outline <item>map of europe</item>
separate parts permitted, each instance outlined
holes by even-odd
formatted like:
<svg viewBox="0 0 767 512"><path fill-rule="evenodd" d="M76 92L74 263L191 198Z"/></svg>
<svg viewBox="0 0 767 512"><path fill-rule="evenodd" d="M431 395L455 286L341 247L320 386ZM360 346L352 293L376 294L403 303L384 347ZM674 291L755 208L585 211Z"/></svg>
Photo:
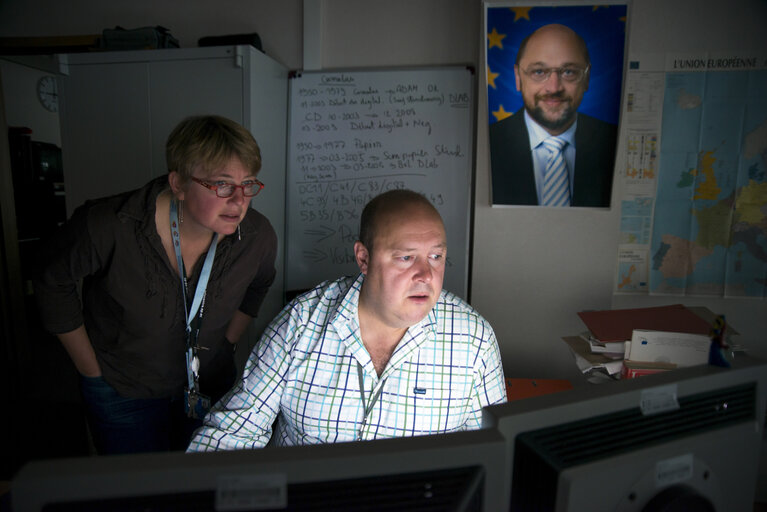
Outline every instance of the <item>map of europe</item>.
<svg viewBox="0 0 767 512"><path fill-rule="evenodd" d="M662 294L749 297L767 297L767 92L767 70L667 73L664 98L658 185L651 241L649 283L650 293Z"/></svg>

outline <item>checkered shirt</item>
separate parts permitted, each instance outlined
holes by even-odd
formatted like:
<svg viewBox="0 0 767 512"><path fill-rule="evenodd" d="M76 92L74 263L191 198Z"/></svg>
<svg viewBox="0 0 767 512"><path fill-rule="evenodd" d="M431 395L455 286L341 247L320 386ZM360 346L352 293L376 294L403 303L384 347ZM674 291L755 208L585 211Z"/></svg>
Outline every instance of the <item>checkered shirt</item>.
<svg viewBox="0 0 767 512"><path fill-rule="evenodd" d="M408 329L379 378L361 339L358 317L358 306L363 277L361 273L357 278L349 277L322 284L291 302L270 324L248 359L242 379L214 407L192 439L187 451L235 450L266 446L272 436L273 423L277 420L273 443L279 446L340 442L445 433L480 428L483 406L507 401L497 339L490 325L469 305L451 293L443 290L436 304L426 317ZM364 402L368 405L380 386L380 397L366 416ZM358 364L363 372L364 403L361 394Z"/></svg>

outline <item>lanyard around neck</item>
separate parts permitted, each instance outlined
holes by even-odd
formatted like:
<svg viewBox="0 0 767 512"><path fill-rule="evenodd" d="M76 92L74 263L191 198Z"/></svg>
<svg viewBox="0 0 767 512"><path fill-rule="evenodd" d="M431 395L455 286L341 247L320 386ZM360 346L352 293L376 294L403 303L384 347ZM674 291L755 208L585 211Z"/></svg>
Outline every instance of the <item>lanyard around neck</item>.
<svg viewBox="0 0 767 512"><path fill-rule="evenodd" d="M362 365L357 361L357 365L360 393L364 412L364 416L358 432L358 440L362 440L363 431L367 423L368 416L372 411L379 398L385 383L386 379L380 382L377 390L371 389L371 397L369 403L365 397L364 384L364 374Z"/></svg>
<svg viewBox="0 0 767 512"><path fill-rule="evenodd" d="M197 356L197 339L192 341L191 324L199 309L201 318L203 312L200 308L204 300L218 241L218 234L214 233L211 243L208 249L199 280L195 290L191 308L187 307L187 283L182 255L180 248L180 225L178 219L177 201L173 198L170 202L170 224L173 244L178 266L181 282L186 324L186 345L187 391L198 392L199 360ZM199 320L196 327L198 334L200 327Z"/></svg>
<svg viewBox="0 0 767 512"><path fill-rule="evenodd" d="M186 317L186 326L187 332L191 332L191 322L196 317L204 298L212 267L218 240L218 234L214 233L211 243L208 249L201 273L198 283L196 287L191 307L188 307L187 300L187 283L180 246L180 226L178 219L177 201L173 199L170 202L170 222L172 237L172 241L177 261L178 268L182 286L184 301L184 309Z"/></svg>

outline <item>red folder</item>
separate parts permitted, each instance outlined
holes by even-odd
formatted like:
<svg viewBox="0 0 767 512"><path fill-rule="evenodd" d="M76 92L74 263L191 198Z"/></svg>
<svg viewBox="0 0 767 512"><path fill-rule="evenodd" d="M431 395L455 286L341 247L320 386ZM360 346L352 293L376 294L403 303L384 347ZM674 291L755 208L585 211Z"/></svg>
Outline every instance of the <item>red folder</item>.
<svg viewBox="0 0 767 512"><path fill-rule="evenodd" d="M603 343L630 340L634 329L701 334L709 335L711 328L708 322L683 305L677 304L675 305L644 308L612 310L588 311L579 312L578 314L594 337Z"/></svg>

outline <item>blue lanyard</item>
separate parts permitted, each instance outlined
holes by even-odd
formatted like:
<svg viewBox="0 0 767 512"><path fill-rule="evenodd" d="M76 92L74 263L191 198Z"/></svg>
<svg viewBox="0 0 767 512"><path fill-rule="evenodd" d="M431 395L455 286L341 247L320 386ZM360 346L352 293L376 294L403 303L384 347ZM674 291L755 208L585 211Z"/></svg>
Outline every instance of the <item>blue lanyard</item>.
<svg viewBox="0 0 767 512"><path fill-rule="evenodd" d="M363 437L363 432L367 424L367 420L379 398L386 380L380 381L377 390L371 388L371 396L369 402L366 398L364 388L364 374L362 366L358 361L357 363L358 377L361 399L363 407L364 416L358 431L357 441L361 441Z"/></svg>
<svg viewBox="0 0 767 512"><path fill-rule="evenodd" d="M188 380L188 389L198 391L199 361L197 354L197 342L192 343L192 322L199 312L200 320L203 313L207 284L209 280L218 240L218 233L214 234L205 259L199 280L193 298L191 308L187 306L187 282L180 247L180 228L178 217L177 201L173 198L170 202L170 224L173 244L178 266L184 301L184 308L186 324L186 337L187 341L186 354L186 361ZM197 331L198 336L200 327L198 320Z"/></svg>

